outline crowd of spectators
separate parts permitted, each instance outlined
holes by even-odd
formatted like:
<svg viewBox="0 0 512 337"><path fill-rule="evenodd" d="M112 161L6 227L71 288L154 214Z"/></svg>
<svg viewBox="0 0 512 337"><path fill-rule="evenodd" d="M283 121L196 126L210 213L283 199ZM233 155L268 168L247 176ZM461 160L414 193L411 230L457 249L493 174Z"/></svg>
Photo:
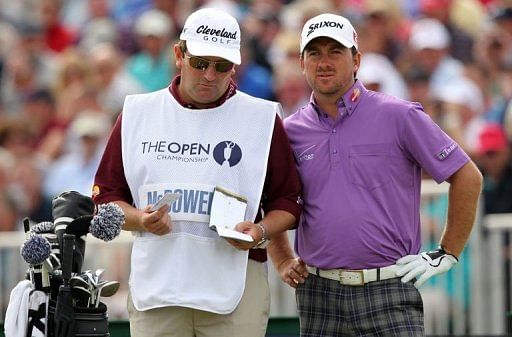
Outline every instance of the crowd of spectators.
<svg viewBox="0 0 512 337"><path fill-rule="evenodd" d="M512 130L512 0L253 0L238 1L222 0L0 0L0 220L0 231L21 230L21 218L27 216L37 222L51 219L51 199L62 191L71 189L90 195L95 171L111 126L120 113L125 95L163 89L169 84L176 72L171 47L178 38L185 17L196 8L206 6L224 9L236 17L242 25L242 65L236 68L236 80L240 89L255 96L280 101L287 117L309 100L310 93L301 73L298 53L301 27L308 18L323 12L340 13L355 23L363 55L358 77L368 88L422 103L427 113L473 157L485 174L485 212L512 212L512 170L510 148Z"/></svg>

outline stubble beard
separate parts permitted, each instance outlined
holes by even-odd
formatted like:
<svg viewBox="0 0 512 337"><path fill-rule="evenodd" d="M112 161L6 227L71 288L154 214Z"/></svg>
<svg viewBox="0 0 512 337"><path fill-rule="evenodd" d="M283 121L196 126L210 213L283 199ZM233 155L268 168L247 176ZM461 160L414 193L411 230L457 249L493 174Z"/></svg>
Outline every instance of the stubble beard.
<svg viewBox="0 0 512 337"><path fill-rule="evenodd" d="M339 93L340 89L341 91L342 86L336 83L332 83L327 86L321 85L315 85L315 91L323 95L331 95Z"/></svg>

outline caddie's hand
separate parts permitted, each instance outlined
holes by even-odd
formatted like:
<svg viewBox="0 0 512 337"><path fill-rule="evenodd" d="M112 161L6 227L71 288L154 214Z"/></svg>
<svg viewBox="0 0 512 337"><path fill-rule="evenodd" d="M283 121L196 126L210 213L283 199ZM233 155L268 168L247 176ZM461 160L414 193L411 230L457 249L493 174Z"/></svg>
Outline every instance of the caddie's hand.
<svg viewBox="0 0 512 337"><path fill-rule="evenodd" d="M148 205L144 210L141 220L141 224L142 228L148 232L158 235L164 235L170 233L172 227L172 223L170 217L168 213L169 209L168 204L162 207L156 211L150 211L151 205Z"/></svg>
<svg viewBox="0 0 512 337"><path fill-rule="evenodd" d="M403 257L396 261L396 263L399 267L396 273L404 284L410 281L414 278L418 278L414 285L417 289L431 277L437 274L444 273L453 267L458 261L457 257L447 253L441 248L427 252L423 252L417 255L408 255Z"/></svg>
<svg viewBox="0 0 512 337"><path fill-rule="evenodd" d="M288 258L280 263L276 268L283 282L289 285L295 289L299 283L304 283L309 274L306 268L306 264L299 258Z"/></svg>
<svg viewBox="0 0 512 337"><path fill-rule="evenodd" d="M253 238L253 242L249 242L226 238L226 239L231 245L237 249L242 250L248 250L256 246L261 239L261 235L262 235L261 231L257 225L250 221L245 221L237 224L234 229L239 232L241 232L249 235Z"/></svg>

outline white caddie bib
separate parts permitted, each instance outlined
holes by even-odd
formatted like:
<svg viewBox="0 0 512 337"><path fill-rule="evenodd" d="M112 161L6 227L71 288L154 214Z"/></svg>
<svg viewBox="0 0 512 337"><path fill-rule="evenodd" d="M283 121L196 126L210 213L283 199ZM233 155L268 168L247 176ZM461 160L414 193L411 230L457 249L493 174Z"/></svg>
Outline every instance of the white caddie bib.
<svg viewBox="0 0 512 337"><path fill-rule="evenodd" d="M239 303L244 290L248 252L235 249L208 227L210 209L214 186L219 185L247 198L248 204L245 219L253 222L258 211L265 178L272 134L276 115L281 109L279 104L255 98L240 92L229 99L220 107L204 110L190 110L178 104L167 88L153 93L127 96L123 109L122 126L122 152L125 175L137 208L143 208L148 204L153 204L167 191L181 193L182 197L172 205L170 213L174 228L170 234L162 236L140 231L136 236L132 250L130 289L137 311L166 306L182 306L222 314L231 313Z"/></svg>

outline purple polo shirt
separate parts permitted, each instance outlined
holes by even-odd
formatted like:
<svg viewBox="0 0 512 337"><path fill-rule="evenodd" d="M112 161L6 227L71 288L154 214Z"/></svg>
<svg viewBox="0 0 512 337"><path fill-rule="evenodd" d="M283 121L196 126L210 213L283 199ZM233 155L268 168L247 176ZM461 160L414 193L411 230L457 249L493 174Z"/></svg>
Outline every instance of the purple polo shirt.
<svg viewBox="0 0 512 337"><path fill-rule="evenodd" d="M298 227L295 246L297 253L307 264L325 269L338 268L357 269L381 267L394 264L397 259L408 254L418 254L421 245L419 205L420 201L421 167L439 183L447 179L470 160L460 147L433 122L419 103L408 102L380 93L367 90L358 80L339 101L339 115L335 122L319 109L312 97L309 104L285 120L285 127L291 143L303 185L304 206L301 221Z"/></svg>

